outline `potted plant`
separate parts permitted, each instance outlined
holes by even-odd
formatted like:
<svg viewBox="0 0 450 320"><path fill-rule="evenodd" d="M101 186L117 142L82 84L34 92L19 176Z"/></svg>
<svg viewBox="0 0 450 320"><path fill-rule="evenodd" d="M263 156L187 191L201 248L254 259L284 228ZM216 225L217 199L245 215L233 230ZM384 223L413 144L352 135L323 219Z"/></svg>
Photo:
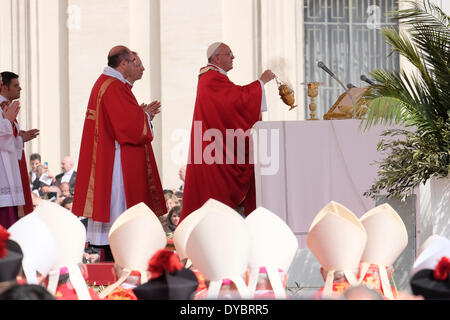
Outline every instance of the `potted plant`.
<svg viewBox="0 0 450 320"><path fill-rule="evenodd" d="M410 1L410 8L389 13L399 21L404 31L398 31L394 29L383 29L382 31L388 43L392 46L393 50L408 60L416 70L409 74L403 71L374 70L370 75L377 81L371 87L366 97L371 103L366 117L362 122L362 126L367 129L376 124L399 125L404 128L386 130L377 148L387 156L379 162L378 179L364 195L374 198L384 190L387 194L387 198L399 198L403 200L414 192L416 188L430 180L437 179L449 181L448 175L450 163L450 18L443 11L428 0L424 0L420 2Z"/></svg>

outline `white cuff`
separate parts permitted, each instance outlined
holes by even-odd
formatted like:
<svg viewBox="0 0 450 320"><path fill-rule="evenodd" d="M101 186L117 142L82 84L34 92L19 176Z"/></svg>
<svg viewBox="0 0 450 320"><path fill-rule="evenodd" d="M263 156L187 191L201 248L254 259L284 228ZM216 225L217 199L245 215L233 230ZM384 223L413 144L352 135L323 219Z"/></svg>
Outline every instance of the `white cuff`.
<svg viewBox="0 0 450 320"><path fill-rule="evenodd" d="M260 84L261 84L262 92L261 110L261 112L266 112L267 110L267 103L265 91L265 87L263 81L261 80L259 80Z"/></svg>
<svg viewBox="0 0 450 320"><path fill-rule="evenodd" d="M146 112L145 112L147 116L149 125L151 130L152 135L153 139L154 137L153 125L152 124L150 115Z"/></svg>

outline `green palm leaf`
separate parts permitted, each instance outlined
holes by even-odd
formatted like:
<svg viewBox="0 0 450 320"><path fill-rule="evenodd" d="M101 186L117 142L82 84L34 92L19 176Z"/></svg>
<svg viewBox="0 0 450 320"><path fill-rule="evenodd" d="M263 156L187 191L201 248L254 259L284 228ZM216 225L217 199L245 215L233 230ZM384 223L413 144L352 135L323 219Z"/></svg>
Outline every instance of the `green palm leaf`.
<svg viewBox="0 0 450 320"><path fill-rule="evenodd" d="M387 43L392 47L392 53L397 53L404 57L414 68L414 72L408 74L404 71L398 72L383 70L374 70L371 74L377 84L372 85L365 97L369 102L370 106L365 119L360 124L366 131L376 124L392 125L396 124L408 128L408 130L390 130L384 135L393 139L381 141L379 151L386 152L387 157L379 163L378 179L365 195L374 196L384 190L389 196L402 197L413 192L418 185L425 182L432 176L446 177L450 166L450 18L443 11L428 0L419 2L411 1L411 8L390 13L391 17L399 21L404 30L400 32L392 28L382 30Z"/></svg>

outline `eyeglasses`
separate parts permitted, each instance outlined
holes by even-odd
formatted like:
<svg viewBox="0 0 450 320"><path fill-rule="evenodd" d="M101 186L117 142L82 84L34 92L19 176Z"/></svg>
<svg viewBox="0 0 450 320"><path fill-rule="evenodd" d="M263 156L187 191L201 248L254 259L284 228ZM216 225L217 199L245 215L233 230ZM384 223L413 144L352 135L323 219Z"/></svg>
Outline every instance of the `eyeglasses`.
<svg viewBox="0 0 450 320"><path fill-rule="evenodd" d="M228 53L220 53L216 55L226 55L232 57L234 56L233 52L231 51Z"/></svg>
<svg viewBox="0 0 450 320"><path fill-rule="evenodd" d="M133 64L139 68L142 67L142 63L138 63L136 58L128 60L127 59L128 62L133 63L135 63Z"/></svg>

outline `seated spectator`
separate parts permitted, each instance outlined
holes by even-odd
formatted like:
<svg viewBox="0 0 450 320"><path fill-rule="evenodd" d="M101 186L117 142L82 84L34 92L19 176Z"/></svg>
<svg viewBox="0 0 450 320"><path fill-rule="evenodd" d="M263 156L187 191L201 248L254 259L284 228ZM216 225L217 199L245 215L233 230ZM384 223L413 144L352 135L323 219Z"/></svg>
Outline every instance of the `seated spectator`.
<svg viewBox="0 0 450 320"><path fill-rule="evenodd" d="M173 191L168 189L164 189L163 191L165 199L166 202L167 200L167 199L174 195L174 192Z"/></svg>
<svg viewBox="0 0 450 320"><path fill-rule="evenodd" d="M61 203L61 206L70 211L72 210L72 208L73 198L71 197L65 197Z"/></svg>
<svg viewBox="0 0 450 320"><path fill-rule="evenodd" d="M35 153L30 155L30 163L31 171L29 172L30 174L30 184L34 184L33 183L37 177L37 168L40 164L41 166L41 158L40 154Z"/></svg>
<svg viewBox="0 0 450 320"><path fill-rule="evenodd" d="M42 165L38 165L36 168L35 173L35 178L36 179L32 180L31 187L32 191L36 193L36 194L40 196L39 192L42 186L45 185L41 180L40 182L40 176L43 175L44 170Z"/></svg>
<svg viewBox="0 0 450 320"><path fill-rule="evenodd" d="M183 192L181 191L177 191L176 193L175 191L175 196L180 200L184 199L183 198Z"/></svg>
<svg viewBox="0 0 450 320"><path fill-rule="evenodd" d="M40 190L40 194L42 199L51 201L52 202L56 202L58 198L59 198L61 193L60 189L56 186L51 186L43 185Z"/></svg>
<svg viewBox="0 0 450 320"><path fill-rule="evenodd" d="M64 182L60 185L60 193L56 201L57 204L61 204L62 205L63 200L69 197L73 197L73 196L70 191L70 187L69 184L70 183Z"/></svg>
<svg viewBox="0 0 450 320"><path fill-rule="evenodd" d="M42 199L37 195L35 195L37 194L33 192L31 193L33 205L34 210L42 201Z"/></svg>
<svg viewBox="0 0 450 320"><path fill-rule="evenodd" d="M69 156L65 156L62 160L61 163L61 167L62 173L57 175L55 178L55 184L59 186L60 186L65 182L69 184L70 188L70 192L73 196L75 187L76 180L76 176L77 172L73 169L74 165L73 159Z"/></svg>
<svg viewBox="0 0 450 320"><path fill-rule="evenodd" d="M33 181L32 186L32 191L40 194L38 195L42 197L41 188L44 186L50 186L54 184L54 180L52 175L49 173L48 168L46 165L38 165L36 169L36 179Z"/></svg>
<svg viewBox="0 0 450 320"><path fill-rule="evenodd" d="M171 212L170 211L173 207L181 205L180 204L179 199L174 195L171 196L166 199L167 212Z"/></svg>
<svg viewBox="0 0 450 320"><path fill-rule="evenodd" d="M167 221L167 225L165 229L166 233L173 233L175 230L179 222L182 208L179 206L174 206L170 211L168 215Z"/></svg>
<svg viewBox="0 0 450 320"><path fill-rule="evenodd" d="M68 182L64 182L60 184L61 195L64 197L69 197L73 196L73 195L70 190L70 186Z"/></svg>

